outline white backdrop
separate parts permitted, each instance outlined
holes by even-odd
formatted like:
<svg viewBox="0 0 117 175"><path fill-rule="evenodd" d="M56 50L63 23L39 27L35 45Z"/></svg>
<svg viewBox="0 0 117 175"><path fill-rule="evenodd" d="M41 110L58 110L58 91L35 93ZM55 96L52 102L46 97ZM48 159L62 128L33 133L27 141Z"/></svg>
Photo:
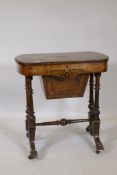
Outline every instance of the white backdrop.
<svg viewBox="0 0 117 175"><path fill-rule="evenodd" d="M15 56L24 53L45 53L50 52L85 51L96 51L105 53L110 56L109 69L107 73L102 74L100 106L101 106L102 115L108 116L117 114L117 95L116 91L117 87L117 83L116 79L117 73L117 54L116 50L117 44L117 0L44 0L0 0L0 114L20 114L25 112L25 100L24 81L24 77L20 75L16 72L16 64L14 60ZM34 90L35 106L35 111L41 116L68 116L83 115L87 114L88 88L85 94L85 98L56 100L46 100L43 94L40 85L39 78L35 76L33 86Z"/></svg>

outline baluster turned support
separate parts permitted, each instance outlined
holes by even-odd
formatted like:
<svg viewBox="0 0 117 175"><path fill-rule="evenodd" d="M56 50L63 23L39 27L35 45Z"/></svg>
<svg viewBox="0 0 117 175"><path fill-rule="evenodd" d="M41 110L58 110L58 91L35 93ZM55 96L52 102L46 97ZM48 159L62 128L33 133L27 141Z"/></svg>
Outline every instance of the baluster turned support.
<svg viewBox="0 0 117 175"><path fill-rule="evenodd" d="M88 133L89 132L92 136L93 135L92 126L92 125L94 118L94 75L92 74L90 74L89 89L89 106L88 104L89 112L88 114L89 118L89 125L86 129Z"/></svg>
<svg viewBox="0 0 117 175"><path fill-rule="evenodd" d="M35 148L35 132L36 128L35 121L34 111L33 102L33 97L32 82L32 76L27 76L25 77L26 85L26 97L27 105L26 114L27 112L26 121L26 129L28 133L27 136L29 137L30 147L30 153L29 158L32 159L37 157L37 152Z"/></svg>
<svg viewBox="0 0 117 175"><path fill-rule="evenodd" d="M94 139L96 144L96 153L98 153L102 150L104 149L99 137L100 125L100 120L99 116L100 112L99 107L99 95L100 83L100 79L101 73L96 73L95 76L95 99L94 114L94 120L92 124L93 130Z"/></svg>

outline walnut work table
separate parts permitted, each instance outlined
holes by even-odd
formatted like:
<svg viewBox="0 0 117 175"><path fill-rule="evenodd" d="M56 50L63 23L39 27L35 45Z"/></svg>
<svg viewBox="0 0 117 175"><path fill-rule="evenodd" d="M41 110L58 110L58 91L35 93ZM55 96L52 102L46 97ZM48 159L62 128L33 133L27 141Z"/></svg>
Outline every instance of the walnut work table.
<svg viewBox="0 0 117 175"><path fill-rule="evenodd" d="M72 52L70 53L59 53L37 54L26 54L17 56L15 60L16 60L19 73L25 76L26 86L26 103L27 101L26 108L27 106L26 113L27 113L26 118L26 125L27 137L29 137L30 149L30 153L29 158L32 159L37 157L37 152L35 146L35 134L36 126L55 125L59 125L64 126L68 124L76 123L81 122L88 122L89 124L86 129L94 138L96 146L96 153L98 153L104 149L101 141L99 137L100 124L100 120L99 116L100 112L99 107L99 99L100 79L101 73L107 71L108 56L100 53L94 52ZM36 119L34 114L33 97L32 82L33 76L42 76L43 83L45 91L46 99L54 99L76 97L83 97L88 80L89 78L89 86L90 84L89 93L89 102L88 109L89 107L88 119L63 119L59 120L40 123L36 123ZM95 78L95 83L94 81Z"/></svg>

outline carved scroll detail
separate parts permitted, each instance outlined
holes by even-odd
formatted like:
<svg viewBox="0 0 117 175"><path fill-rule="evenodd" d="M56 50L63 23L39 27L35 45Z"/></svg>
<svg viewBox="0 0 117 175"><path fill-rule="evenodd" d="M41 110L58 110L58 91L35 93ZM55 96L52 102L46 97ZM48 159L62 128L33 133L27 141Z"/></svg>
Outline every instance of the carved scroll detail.
<svg viewBox="0 0 117 175"><path fill-rule="evenodd" d="M49 76L51 79L51 77L56 79L59 80L65 80L70 78L71 77L76 76L82 73L84 73L84 70L82 69L70 69L67 67L66 66L65 70L53 70L49 72Z"/></svg>

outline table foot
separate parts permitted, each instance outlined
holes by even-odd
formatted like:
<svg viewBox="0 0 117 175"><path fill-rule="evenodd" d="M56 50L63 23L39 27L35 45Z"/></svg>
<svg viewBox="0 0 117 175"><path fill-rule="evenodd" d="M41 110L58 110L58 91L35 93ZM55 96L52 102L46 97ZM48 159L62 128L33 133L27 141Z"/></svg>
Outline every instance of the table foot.
<svg viewBox="0 0 117 175"><path fill-rule="evenodd" d="M104 149L103 145L99 137L95 137L96 148L96 152L98 155L101 151L105 150Z"/></svg>
<svg viewBox="0 0 117 175"><path fill-rule="evenodd" d="M99 136L100 122L100 120L96 120L98 121L94 121L93 124L93 131L94 139L96 146L96 152L97 154L101 152L103 149L104 151L104 148Z"/></svg>
<svg viewBox="0 0 117 175"><path fill-rule="evenodd" d="M27 157L30 159L33 159L38 157L38 154L36 150L33 150L29 153L31 154Z"/></svg>

